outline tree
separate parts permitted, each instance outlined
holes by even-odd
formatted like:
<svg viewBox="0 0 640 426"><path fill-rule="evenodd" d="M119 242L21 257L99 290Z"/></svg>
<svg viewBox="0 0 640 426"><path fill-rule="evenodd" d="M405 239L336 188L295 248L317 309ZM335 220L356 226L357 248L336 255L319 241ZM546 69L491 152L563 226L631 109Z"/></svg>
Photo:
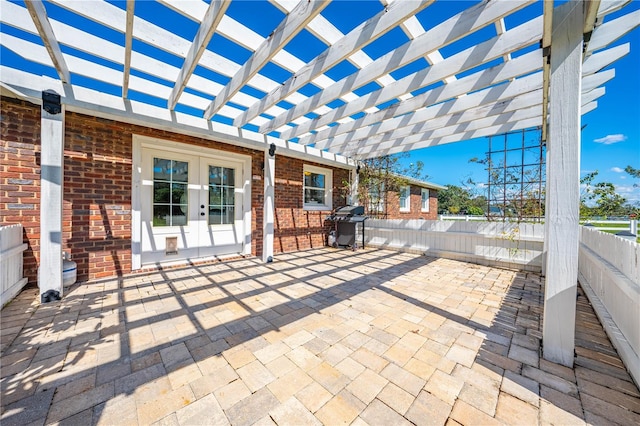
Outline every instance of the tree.
<svg viewBox="0 0 640 426"><path fill-rule="evenodd" d="M399 192L401 188L409 183L408 178L420 180L427 180L428 176L423 172L424 164L421 160L403 167L400 160L409 157L408 152L403 154L391 155L367 159L360 162L358 196L360 204L365 207L366 214L372 216L386 216L387 206L387 196L389 192Z"/></svg>
<svg viewBox="0 0 640 426"><path fill-rule="evenodd" d="M598 170L588 174L580 180L583 187L581 198L580 212L582 217L589 217L594 215L599 216L605 216L622 215L626 213L625 205L627 201L624 197L616 193L615 187L612 183L604 182L593 183L598 174Z"/></svg>
<svg viewBox="0 0 640 426"><path fill-rule="evenodd" d="M461 187L449 184L450 185L446 185L446 189L438 192L438 213L445 214L456 214L468 212L471 202L471 195L469 190ZM480 214L482 214L481 210Z"/></svg>

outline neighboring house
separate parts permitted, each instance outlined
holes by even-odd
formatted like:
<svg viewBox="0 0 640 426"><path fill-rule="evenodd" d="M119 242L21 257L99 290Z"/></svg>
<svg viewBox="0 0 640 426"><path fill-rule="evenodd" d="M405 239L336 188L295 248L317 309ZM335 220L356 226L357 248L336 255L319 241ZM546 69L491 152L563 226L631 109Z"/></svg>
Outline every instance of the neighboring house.
<svg viewBox="0 0 640 426"><path fill-rule="evenodd" d="M443 186L432 183L405 177L407 184L401 187L399 191L386 191L386 199L378 194L375 188L369 191L369 197L368 216L373 217L392 219L416 219L437 220L438 198L437 191L447 189Z"/></svg>
<svg viewBox="0 0 640 426"><path fill-rule="evenodd" d="M64 116L63 219L61 238L62 247L77 263L78 281L99 279L167 265L241 255L261 256L263 252L263 234L273 228L273 254L325 246L327 235L333 224L325 220L332 209L346 204L338 187L356 167L348 161L340 162L281 147L272 155L265 153L264 144L253 147L247 142L230 140L225 143L203 133L201 137L109 119L67 111ZM2 97L0 129L3 142L3 166L1 176L0 224L22 223L28 248L25 253L24 271L30 282L36 282L40 255L41 107L26 101ZM265 162L275 159L273 226L265 223Z"/></svg>

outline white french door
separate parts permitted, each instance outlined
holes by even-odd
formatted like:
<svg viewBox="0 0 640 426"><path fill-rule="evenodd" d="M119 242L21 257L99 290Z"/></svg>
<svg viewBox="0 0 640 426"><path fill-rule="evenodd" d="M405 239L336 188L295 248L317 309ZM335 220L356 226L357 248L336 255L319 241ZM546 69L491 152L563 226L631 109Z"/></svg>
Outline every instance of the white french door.
<svg viewBox="0 0 640 426"><path fill-rule="evenodd" d="M187 146L183 149L162 149L142 143L140 147L139 163L140 251L140 265L173 263L210 258L217 256L250 253L250 208L249 179L250 159L226 154L218 151L210 153L200 148L196 155L189 153ZM134 193L136 188L134 175Z"/></svg>

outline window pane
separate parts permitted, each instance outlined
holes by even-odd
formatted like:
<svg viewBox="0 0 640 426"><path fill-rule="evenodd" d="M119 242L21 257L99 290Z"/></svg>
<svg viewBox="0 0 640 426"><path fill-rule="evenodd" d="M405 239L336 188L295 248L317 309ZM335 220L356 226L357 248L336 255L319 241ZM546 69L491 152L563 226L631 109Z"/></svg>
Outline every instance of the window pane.
<svg viewBox="0 0 640 426"><path fill-rule="evenodd" d="M161 182L154 182L153 193L153 203L170 203L170 184Z"/></svg>
<svg viewBox="0 0 640 426"><path fill-rule="evenodd" d="M172 208L171 226L182 226L187 224L187 217L188 207L185 203L185 205L173 205Z"/></svg>
<svg viewBox="0 0 640 426"><path fill-rule="evenodd" d="M222 223L221 218L222 218L222 214L221 207L210 207L209 210L209 225L215 225L220 224Z"/></svg>
<svg viewBox="0 0 640 426"><path fill-rule="evenodd" d="M235 188L231 187L232 188L225 188L224 191L225 196L224 203L226 205L233 206L234 204L234 196Z"/></svg>
<svg viewBox="0 0 640 426"><path fill-rule="evenodd" d="M222 188L218 186L211 186L209 189L209 204L218 206L222 204Z"/></svg>
<svg viewBox="0 0 640 426"><path fill-rule="evenodd" d="M187 184L172 184L172 193L171 197L172 203L179 204L187 204L188 200Z"/></svg>
<svg viewBox="0 0 640 426"><path fill-rule="evenodd" d="M161 180L168 181L170 180L171 160L162 159L154 158L154 163L153 170L154 174L153 179L156 180Z"/></svg>
<svg viewBox="0 0 640 426"><path fill-rule="evenodd" d="M305 196L304 203L307 204L324 204L324 194L325 192L323 190L305 189Z"/></svg>
<svg viewBox="0 0 640 426"><path fill-rule="evenodd" d="M153 205L153 226L170 226L170 205Z"/></svg>
<svg viewBox="0 0 640 426"><path fill-rule="evenodd" d="M223 180L224 185L233 186L235 186L235 178L234 180L235 171L234 169L226 168L224 168L224 182Z"/></svg>
<svg viewBox="0 0 640 426"><path fill-rule="evenodd" d="M172 161L172 180L175 182L184 182L184 183L188 182L188 163L180 161Z"/></svg>
<svg viewBox="0 0 640 426"><path fill-rule="evenodd" d="M322 174L313 173L309 172L305 172L305 187L324 188L325 188L325 176Z"/></svg>
<svg viewBox="0 0 640 426"><path fill-rule="evenodd" d="M234 223L235 213L235 208L232 206L228 207L225 207L224 210L225 215L224 215L222 223L227 224L232 224Z"/></svg>
<svg viewBox="0 0 640 426"><path fill-rule="evenodd" d="M221 185L222 183L222 167L210 166L209 169L209 184L212 185Z"/></svg>

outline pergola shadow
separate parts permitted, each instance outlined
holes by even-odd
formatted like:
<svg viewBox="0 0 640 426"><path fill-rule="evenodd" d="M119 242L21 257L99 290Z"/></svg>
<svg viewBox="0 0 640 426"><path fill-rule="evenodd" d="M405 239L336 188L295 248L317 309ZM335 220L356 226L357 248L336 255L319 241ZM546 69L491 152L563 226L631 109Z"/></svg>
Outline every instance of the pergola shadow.
<svg viewBox="0 0 640 426"><path fill-rule="evenodd" d="M550 404L564 414L576 410L553 397L560 385L577 389L575 373L570 387L556 377L563 368L538 358L543 287L538 276L383 250L352 252L323 249L281 255L270 265L247 259L163 271L74 286L61 303L38 306L25 320L12 342L2 352L2 424L89 419L91 423L110 422L126 407L133 407L132 422L160 421L144 408L155 398L162 401L162 394L147 389L164 388L169 396L186 387L197 402L203 397L197 389L206 389L208 395L233 384L246 383L251 397L272 388L279 378L274 361L294 365L337 396L344 392L358 393L358 378L347 376L339 367L347 360L401 388L406 380L415 402L401 415L413 422L427 399L437 400L447 417L456 415L457 399L490 417L496 414L502 399L514 405L524 403L542 410L541 404ZM232 423L238 423L243 400L233 401L219 395L220 409ZM339 386L314 376L318 367L325 364L343 378ZM486 386L495 393L495 399L475 400L478 392L489 396ZM2 311L3 324L15 314L12 306ZM329 416L320 410L313 413L325 422ZM365 417L369 400L359 412Z"/></svg>

